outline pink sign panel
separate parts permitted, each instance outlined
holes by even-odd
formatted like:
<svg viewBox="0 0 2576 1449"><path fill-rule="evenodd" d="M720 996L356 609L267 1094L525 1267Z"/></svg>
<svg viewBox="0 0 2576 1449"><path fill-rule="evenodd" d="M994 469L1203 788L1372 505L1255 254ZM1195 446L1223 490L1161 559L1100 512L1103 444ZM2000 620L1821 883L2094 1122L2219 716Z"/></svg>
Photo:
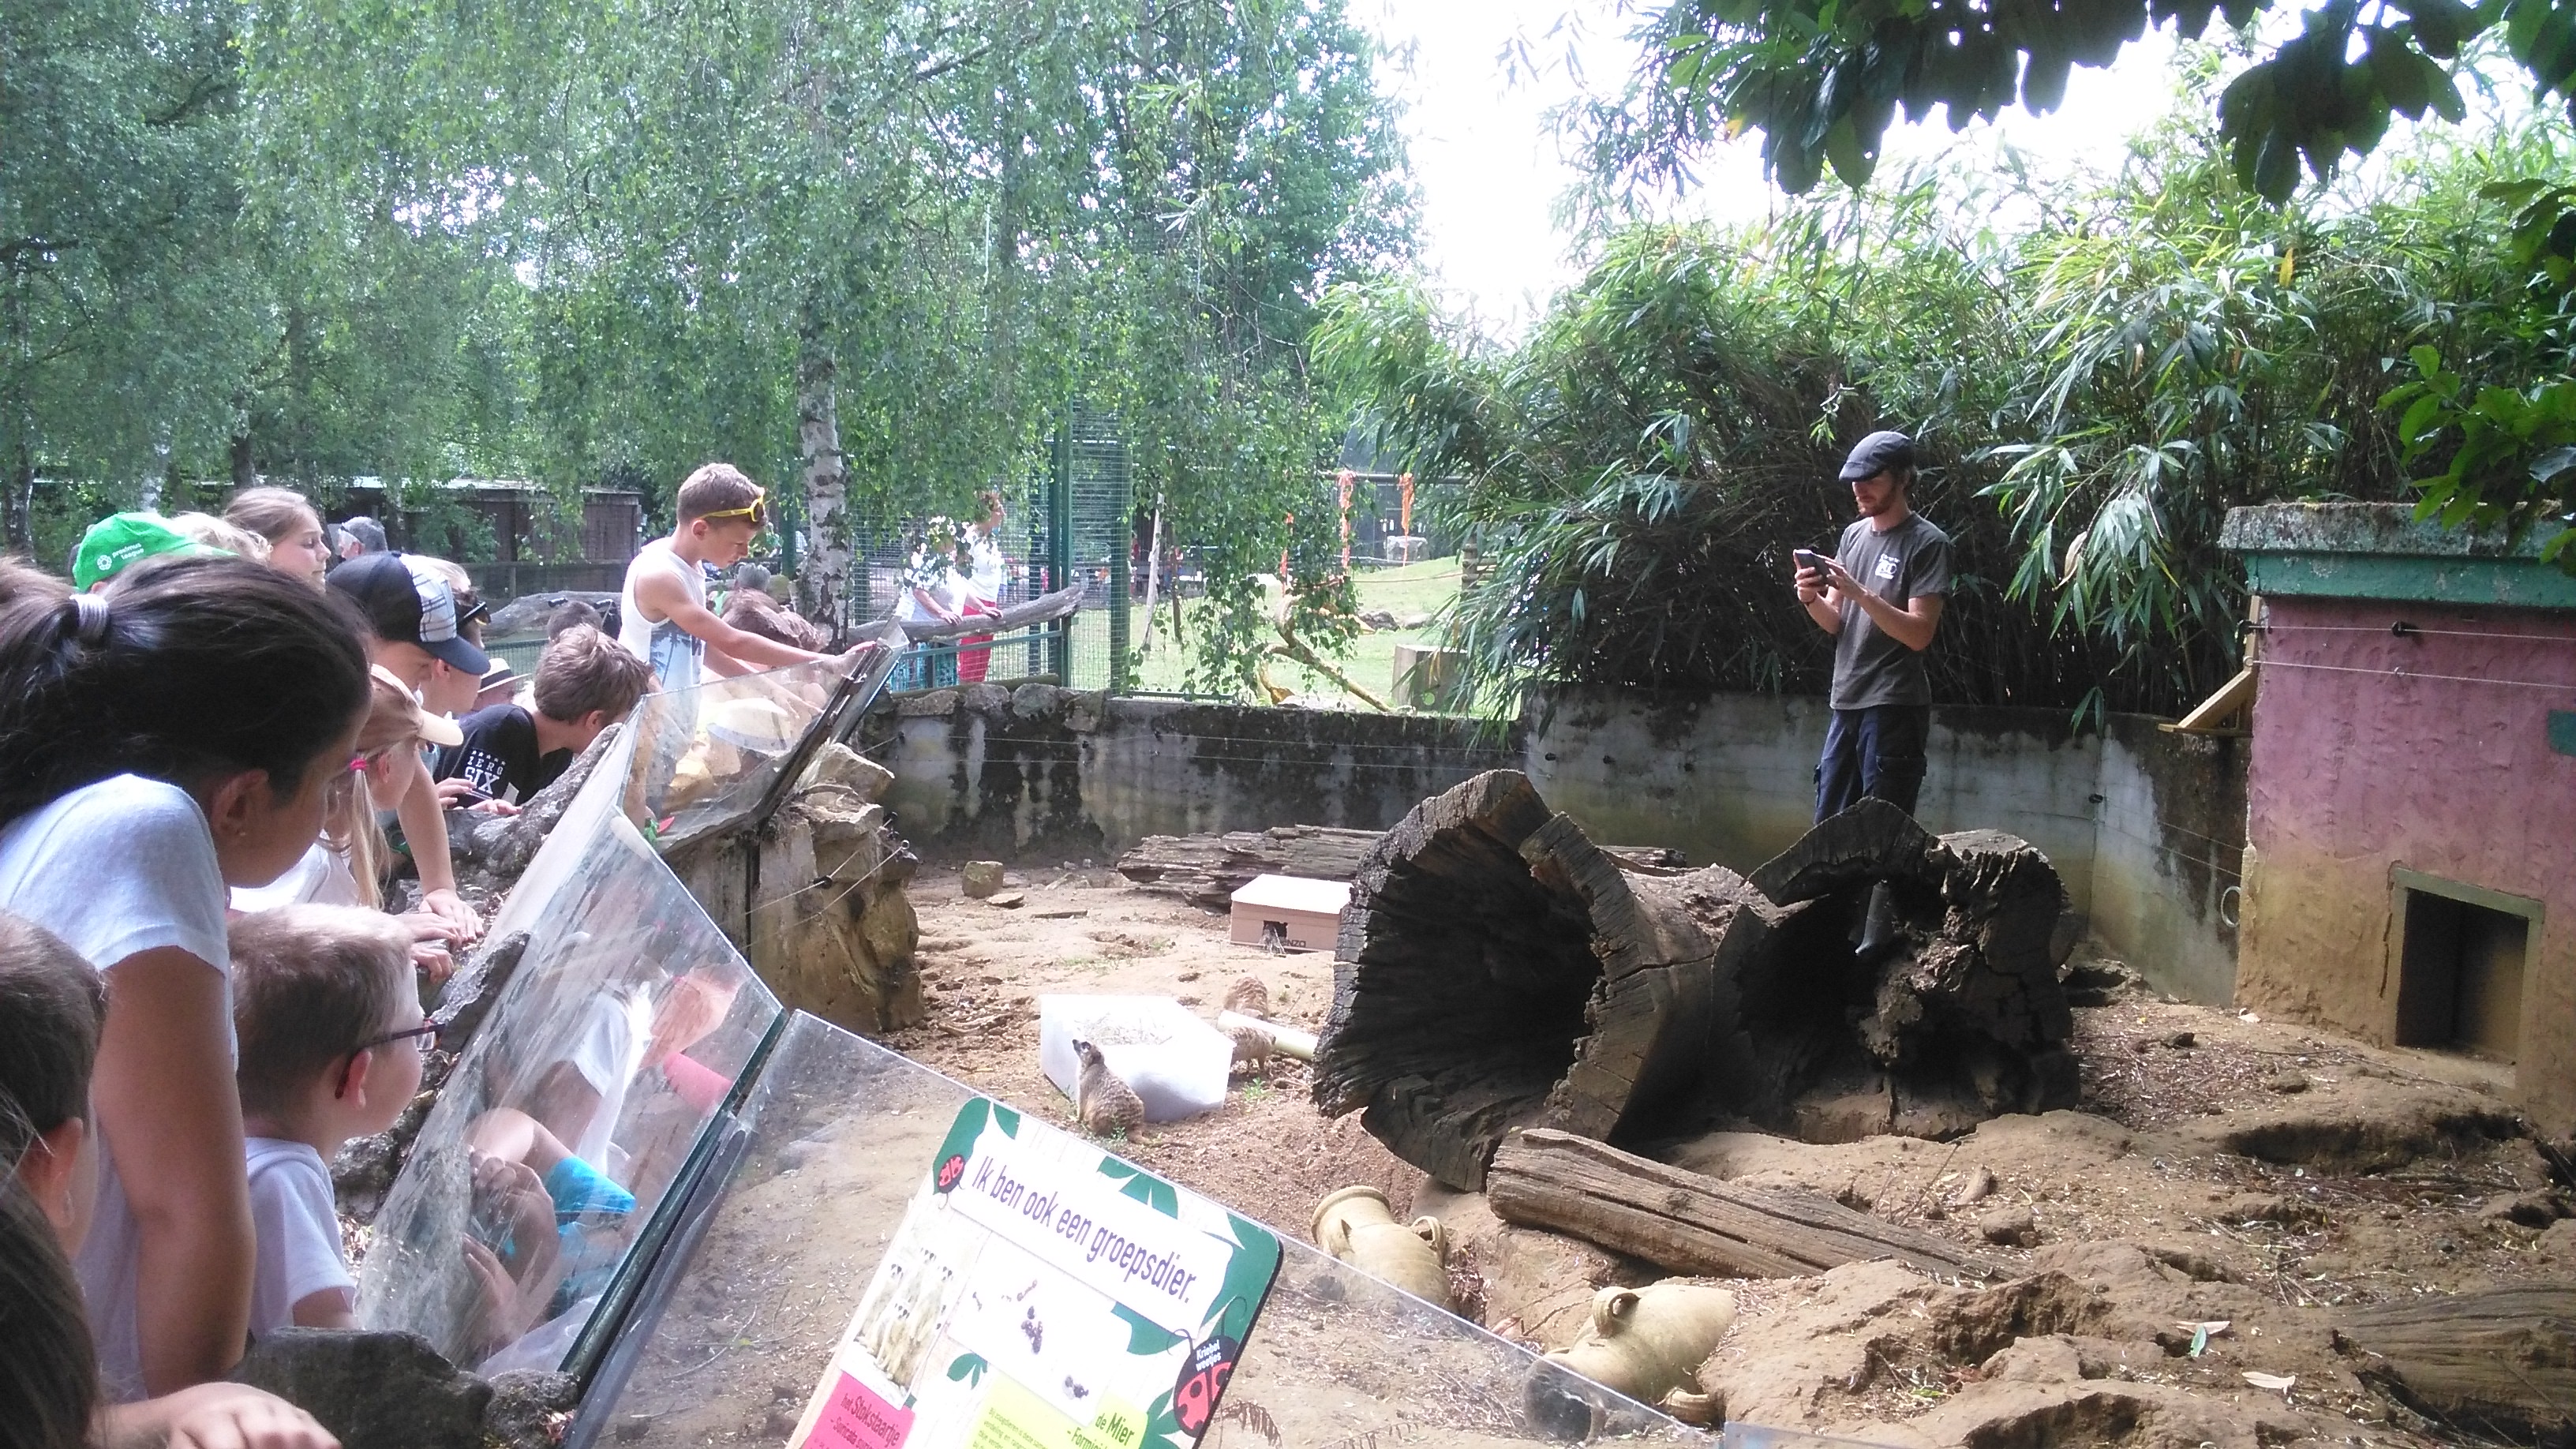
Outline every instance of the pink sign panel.
<svg viewBox="0 0 2576 1449"><path fill-rule="evenodd" d="M908 1436L914 1420L914 1411L893 1406L847 1373L843 1373L806 1443L812 1449L899 1449Z"/></svg>

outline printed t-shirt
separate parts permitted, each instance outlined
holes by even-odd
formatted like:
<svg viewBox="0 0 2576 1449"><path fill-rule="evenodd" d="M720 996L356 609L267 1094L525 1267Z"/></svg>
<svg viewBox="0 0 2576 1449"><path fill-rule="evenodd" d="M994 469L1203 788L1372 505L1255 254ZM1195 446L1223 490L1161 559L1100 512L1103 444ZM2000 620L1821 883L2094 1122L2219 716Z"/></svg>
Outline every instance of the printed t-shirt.
<svg viewBox="0 0 2576 1449"><path fill-rule="evenodd" d="M1872 593L1904 610L1913 598L1948 594L1951 584L1951 543L1947 535L1918 513L1883 534L1866 518L1853 522L1841 537L1836 560ZM1887 705L1930 705L1931 695L1922 651L1913 650L1880 629L1855 601L1840 603L1841 627L1836 639L1830 708L1853 710Z"/></svg>
<svg viewBox="0 0 2576 1449"><path fill-rule="evenodd" d="M442 749L432 773L436 779L463 778L484 796L514 803L525 803L561 775L575 758L569 749L541 755L533 712L515 703L501 703L468 715L460 722L465 739L458 745Z"/></svg>
<svg viewBox="0 0 2576 1449"><path fill-rule="evenodd" d="M174 784L122 774L72 791L0 829L0 907L48 928L102 972L141 952L174 946L203 961L223 978L224 1033L231 1038L230 961L225 929L226 894L209 825L195 800ZM75 1261L108 1398L121 1402L144 1398L137 1303L139 1235L112 1152L101 1152L96 1217Z"/></svg>

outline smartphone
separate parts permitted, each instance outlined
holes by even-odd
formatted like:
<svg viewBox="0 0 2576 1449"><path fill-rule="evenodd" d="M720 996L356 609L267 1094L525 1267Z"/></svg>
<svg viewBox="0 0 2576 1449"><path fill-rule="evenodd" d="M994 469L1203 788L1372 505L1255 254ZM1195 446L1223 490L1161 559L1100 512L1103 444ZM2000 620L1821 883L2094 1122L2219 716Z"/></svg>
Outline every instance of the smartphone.
<svg viewBox="0 0 2576 1449"><path fill-rule="evenodd" d="M1802 548L1793 548L1793 559L1801 568L1814 570L1821 573L1825 572L1830 561L1827 557L1817 552Z"/></svg>

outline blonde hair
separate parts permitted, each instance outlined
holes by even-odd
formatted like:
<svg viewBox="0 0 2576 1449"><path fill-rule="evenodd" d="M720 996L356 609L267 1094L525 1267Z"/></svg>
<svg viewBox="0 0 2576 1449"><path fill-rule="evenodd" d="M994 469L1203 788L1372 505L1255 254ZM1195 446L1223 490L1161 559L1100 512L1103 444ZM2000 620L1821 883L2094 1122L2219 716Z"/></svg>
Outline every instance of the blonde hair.
<svg viewBox="0 0 2576 1449"><path fill-rule="evenodd" d="M324 786L323 844L347 859L361 903L373 909L382 903L382 873L391 849L378 820L371 787L363 770L343 770ZM363 759L412 745L419 737L420 707L409 691L398 683L371 672L369 709L357 738L356 752Z"/></svg>
<svg viewBox="0 0 2576 1449"><path fill-rule="evenodd" d="M202 545L223 550L257 563L267 563L271 550L270 541L261 535L209 514L191 511L171 516L163 520L168 527Z"/></svg>
<svg viewBox="0 0 2576 1449"><path fill-rule="evenodd" d="M291 1105L319 1074L378 1035L411 985L410 932L391 917L371 909L303 903L235 918L228 929L238 1050L237 1087L246 1108L273 1111Z"/></svg>

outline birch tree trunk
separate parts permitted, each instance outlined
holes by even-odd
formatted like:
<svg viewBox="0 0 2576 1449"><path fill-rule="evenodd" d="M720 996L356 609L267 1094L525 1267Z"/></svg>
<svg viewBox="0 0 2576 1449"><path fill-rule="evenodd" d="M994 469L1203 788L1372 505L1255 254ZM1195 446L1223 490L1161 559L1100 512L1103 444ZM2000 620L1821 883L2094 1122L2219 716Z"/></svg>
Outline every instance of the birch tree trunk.
<svg viewBox="0 0 2576 1449"><path fill-rule="evenodd" d="M847 514L847 473L838 433L835 400L836 361L822 340L819 320L810 310L802 325L798 369L798 423L808 547L796 576L800 611L838 634L849 625L849 578L853 564L851 531Z"/></svg>

